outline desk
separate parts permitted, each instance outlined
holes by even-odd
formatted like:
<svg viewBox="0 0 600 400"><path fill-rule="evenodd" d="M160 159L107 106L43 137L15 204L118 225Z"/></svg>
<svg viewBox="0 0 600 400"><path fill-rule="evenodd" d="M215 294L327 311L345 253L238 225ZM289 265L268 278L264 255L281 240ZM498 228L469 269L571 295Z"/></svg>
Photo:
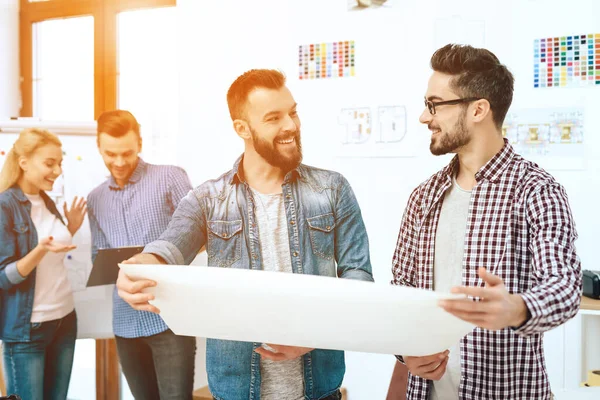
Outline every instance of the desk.
<svg viewBox="0 0 600 400"><path fill-rule="evenodd" d="M583 296L582 299L580 307L581 312L588 314L596 314L594 313L589 313L589 311L600 311L600 300L593 299L585 296Z"/></svg>

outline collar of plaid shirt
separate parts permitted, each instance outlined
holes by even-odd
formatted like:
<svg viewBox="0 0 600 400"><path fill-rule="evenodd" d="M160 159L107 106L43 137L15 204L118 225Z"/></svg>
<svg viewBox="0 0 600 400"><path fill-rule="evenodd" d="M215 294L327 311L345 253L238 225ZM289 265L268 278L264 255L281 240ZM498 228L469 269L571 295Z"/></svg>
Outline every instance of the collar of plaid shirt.
<svg viewBox="0 0 600 400"><path fill-rule="evenodd" d="M487 180L494 183L497 183L512 161L516 154L511 146L505 138L504 141L504 147L493 157L474 175L477 182L484 180ZM456 155L451 162L443 171L448 177L450 184L452 181L452 177L456 174L458 166L458 155Z"/></svg>
<svg viewBox="0 0 600 400"><path fill-rule="evenodd" d="M475 174L475 178L478 183L484 180L486 180L492 183L497 183L516 155L511 145L504 138L504 147L493 157ZM423 215L427 215L435 205L439 203L447 190L451 187L453 178L456 174L459 166L459 159L457 154L447 166L438 173L434 178L438 178L436 184L432 186L435 191L432 196L423 197L425 201L422 202Z"/></svg>

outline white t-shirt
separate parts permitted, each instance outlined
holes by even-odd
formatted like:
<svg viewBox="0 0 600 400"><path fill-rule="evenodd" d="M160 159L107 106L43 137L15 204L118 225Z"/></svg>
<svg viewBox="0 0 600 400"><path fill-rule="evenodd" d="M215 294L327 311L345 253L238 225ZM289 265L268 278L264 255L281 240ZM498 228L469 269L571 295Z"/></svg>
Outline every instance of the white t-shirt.
<svg viewBox="0 0 600 400"><path fill-rule="evenodd" d="M47 252L36 268L36 277L33 307L31 322L44 322L63 318L74 310L74 301L71 287L68 277L67 269L64 264L65 253ZM66 226L53 214L49 211L40 195L26 195L32 205L31 212L31 217L37 232L38 240L50 236L54 237L54 242L65 244L72 244L72 237Z"/></svg>
<svg viewBox="0 0 600 400"><path fill-rule="evenodd" d="M263 261L263 270L268 271L275 271L289 273L293 273L290 252L285 206L282 193L274 194L262 194L252 189L255 201L255 208L258 225L261 253ZM304 400L304 370L302 357L291 360L283 361L272 361L265 359L261 359L261 390L260 397L264 400Z"/></svg>
<svg viewBox="0 0 600 400"><path fill-rule="evenodd" d="M461 188L453 178L453 185L445 194L437 228L435 242L434 271L434 291L449 293L452 287L462 285L462 279L464 244L471 193ZM459 342L450 348L449 359L444 376L438 381L433 382L430 400L459 400L459 388L461 377L461 359Z"/></svg>

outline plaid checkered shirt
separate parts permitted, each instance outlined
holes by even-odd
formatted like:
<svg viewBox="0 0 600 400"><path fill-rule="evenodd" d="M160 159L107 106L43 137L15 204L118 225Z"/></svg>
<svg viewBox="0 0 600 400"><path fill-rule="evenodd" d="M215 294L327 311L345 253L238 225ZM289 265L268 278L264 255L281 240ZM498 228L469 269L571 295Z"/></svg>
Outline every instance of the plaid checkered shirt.
<svg viewBox="0 0 600 400"><path fill-rule="evenodd" d="M531 316L522 326L494 331L476 328L461 340L461 378L458 395L461 400L498 399L550 399L551 395L543 351L543 333L564 323L578 312L582 289L581 266L574 245L577 235L565 190L552 176L535 164L524 159L505 141L505 147L475 174L476 184L471 195L464 246L462 284L466 286L486 286L477 273L477 267L485 267L492 273L502 278L508 292L521 294ZM393 284L432 290L435 238L444 193L451 187L452 179L458 168L458 158L454 157L450 164L415 189L409 199L402 221L393 261ZM407 400L428 400L432 382L409 374Z"/></svg>

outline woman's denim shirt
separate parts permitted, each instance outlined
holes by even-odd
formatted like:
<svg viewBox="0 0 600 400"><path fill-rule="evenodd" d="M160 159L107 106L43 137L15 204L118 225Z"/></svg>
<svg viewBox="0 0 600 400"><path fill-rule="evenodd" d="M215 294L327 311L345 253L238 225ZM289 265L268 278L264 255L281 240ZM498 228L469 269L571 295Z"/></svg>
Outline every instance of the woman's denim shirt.
<svg viewBox="0 0 600 400"><path fill-rule="evenodd" d="M37 231L31 218L31 204L21 189L17 186L13 186L0 194L0 339L7 342L30 341L30 324L34 298L36 275L36 268L25 278L21 276L17 269L16 263L38 245ZM54 214L60 221L64 222L54 203L44 192L40 192L48 210Z"/></svg>

